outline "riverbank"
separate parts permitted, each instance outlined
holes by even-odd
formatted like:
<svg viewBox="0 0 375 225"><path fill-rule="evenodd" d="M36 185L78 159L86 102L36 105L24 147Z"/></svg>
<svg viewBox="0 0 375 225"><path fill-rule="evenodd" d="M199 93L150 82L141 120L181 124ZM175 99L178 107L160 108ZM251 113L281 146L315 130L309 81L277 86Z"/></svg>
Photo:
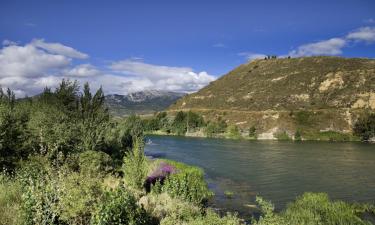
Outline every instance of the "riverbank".
<svg viewBox="0 0 375 225"><path fill-rule="evenodd" d="M156 131L148 131L144 134L150 135L173 136L197 137L204 138L218 138L222 139L243 140L272 140L295 141L323 141L328 142L326 141L345 142L361 142L361 138L353 135L349 133L344 133L333 131L326 131L306 133L303 137L300 136L299 138L294 135L284 132L272 133L272 132L265 134L250 136L249 137L249 133L242 133L234 134L222 133L209 136L202 131L204 130L200 130L193 132L188 132L183 135L158 130ZM368 142L375 143L375 138L368 140Z"/></svg>

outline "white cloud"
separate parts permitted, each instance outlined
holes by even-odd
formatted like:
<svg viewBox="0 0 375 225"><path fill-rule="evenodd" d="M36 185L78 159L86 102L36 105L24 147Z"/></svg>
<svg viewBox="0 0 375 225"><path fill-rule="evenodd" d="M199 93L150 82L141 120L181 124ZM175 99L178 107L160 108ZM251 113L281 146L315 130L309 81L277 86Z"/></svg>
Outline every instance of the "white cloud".
<svg viewBox="0 0 375 225"><path fill-rule="evenodd" d="M192 68L186 67L173 67L148 64L141 61L127 60L121 60L123 61L114 62L110 67L113 71L130 76L138 78L133 81L142 85L150 84L150 89L155 89L175 91L179 91L190 92L195 91L203 87L212 81L216 79L214 76L210 75L206 72L194 72Z"/></svg>
<svg viewBox="0 0 375 225"><path fill-rule="evenodd" d="M65 74L71 76L83 77L87 77L96 76L102 74L101 71L100 71L93 66L89 64L81 64L67 71Z"/></svg>
<svg viewBox="0 0 375 225"><path fill-rule="evenodd" d="M375 23L375 19L371 18L364 20L365 23L371 23L369 24L374 23Z"/></svg>
<svg viewBox="0 0 375 225"><path fill-rule="evenodd" d="M346 37L348 39L356 41L364 41L368 43L370 43L375 42L375 27L364 27L357 29L358 30L349 33Z"/></svg>
<svg viewBox="0 0 375 225"><path fill-rule="evenodd" d="M263 58L268 57L264 54L258 53L246 52L242 52L237 55L242 56L243 56L249 61L251 61L257 59L265 59Z"/></svg>
<svg viewBox="0 0 375 225"><path fill-rule="evenodd" d="M331 38L331 39L303 45L299 46L296 50L289 52L289 55L296 57L304 56L325 55L338 55L342 53L342 49L346 44L346 40L341 38Z"/></svg>
<svg viewBox="0 0 375 225"><path fill-rule="evenodd" d="M63 45L59 43L48 43L46 42L42 39L35 39L31 42L31 46L32 45L45 50L50 53L57 54L72 58L84 59L88 58L88 55L79 51L76 50L70 47Z"/></svg>
<svg viewBox="0 0 375 225"><path fill-rule="evenodd" d="M104 90L107 94L111 93L124 94L131 92L152 89L190 92L195 91L203 87L217 78L204 72L194 72L190 67L173 67L148 64L141 61L132 59L114 62L104 71L88 63L75 65L75 58L83 58L81 54L87 55L67 46L57 43L47 43L42 40L35 40L24 45L5 45L0 50L0 84L3 88L9 87L16 93L17 97L30 96L40 93L46 86L54 88L65 78L78 81L81 85L85 82L89 82L93 90L103 86ZM7 44L11 43L11 40L4 43Z"/></svg>
<svg viewBox="0 0 375 225"><path fill-rule="evenodd" d="M29 77L42 76L49 72L54 70L63 68L69 65L72 59L66 57L62 55L56 55L50 54L33 46L33 45L28 44L24 46L19 46L15 45L7 46L0 50L0 77Z"/></svg>
<svg viewBox="0 0 375 225"><path fill-rule="evenodd" d="M5 39L7 40L3 40L2 45L6 46L11 45L17 45L17 42L16 42L9 40Z"/></svg>

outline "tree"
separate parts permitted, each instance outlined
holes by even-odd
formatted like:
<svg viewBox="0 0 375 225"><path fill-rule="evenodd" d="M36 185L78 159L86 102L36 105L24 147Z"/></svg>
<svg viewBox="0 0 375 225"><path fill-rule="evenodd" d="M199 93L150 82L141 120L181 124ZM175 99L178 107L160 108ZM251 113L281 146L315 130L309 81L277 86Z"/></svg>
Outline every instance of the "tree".
<svg viewBox="0 0 375 225"><path fill-rule="evenodd" d="M101 87L97 90L94 96L91 95L89 84L85 82L84 86L83 93L80 97L79 102L79 110L81 123L82 145L83 150L99 150L103 149L105 132L109 121L109 116L107 108L105 108L104 103L104 94Z"/></svg>
<svg viewBox="0 0 375 225"><path fill-rule="evenodd" d="M28 116L23 110L15 105L15 96L13 92L8 88L6 95L2 90L0 86L0 152L0 169L6 168L8 169L12 169L15 163L27 154L28 150L26 145L25 145L29 135L28 128L27 129Z"/></svg>
<svg viewBox="0 0 375 225"><path fill-rule="evenodd" d="M249 137L256 137L256 130L255 126L251 126L249 129Z"/></svg>
<svg viewBox="0 0 375 225"><path fill-rule="evenodd" d="M353 130L356 135L360 137L363 141L367 141L374 137L375 137L375 113L366 113L360 117L355 124Z"/></svg>
<svg viewBox="0 0 375 225"><path fill-rule="evenodd" d="M144 183L147 176L148 168L147 159L145 155L144 154L144 147L143 138L135 138L132 151L128 152L125 156L123 161L124 161L123 171L124 173L125 179L125 183L130 186L137 189L142 189Z"/></svg>

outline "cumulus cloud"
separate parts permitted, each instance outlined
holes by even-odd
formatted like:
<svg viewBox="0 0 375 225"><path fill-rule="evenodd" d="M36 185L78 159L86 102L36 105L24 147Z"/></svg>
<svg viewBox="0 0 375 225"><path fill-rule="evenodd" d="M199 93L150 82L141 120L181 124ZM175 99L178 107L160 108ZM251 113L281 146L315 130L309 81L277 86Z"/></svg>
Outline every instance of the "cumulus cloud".
<svg viewBox="0 0 375 225"><path fill-rule="evenodd" d="M179 91L190 92L195 91L203 87L216 78L204 71L200 72L194 72L192 68L186 67L173 67L148 64L141 61L127 60L121 60L123 61L114 62L110 67L113 71L130 76L138 78L133 81L141 84L139 85L145 85L149 84L148 88L157 87L157 89L175 91Z"/></svg>
<svg viewBox="0 0 375 225"><path fill-rule="evenodd" d="M355 31L349 33L346 37L347 39L357 41L363 41L369 43L375 42L375 27L362 27Z"/></svg>
<svg viewBox="0 0 375 225"><path fill-rule="evenodd" d="M7 46L0 50L0 77L30 77L41 76L45 75L50 72L63 68L69 65L72 59L66 57L62 55L58 55L50 54L42 50L37 48L33 45L28 44L24 46L13 45Z"/></svg>
<svg viewBox="0 0 375 225"><path fill-rule="evenodd" d="M11 45L16 45L19 43L9 40L5 39L7 40L3 40L2 45L6 46Z"/></svg>
<svg viewBox="0 0 375 225"><path fill-rule="evenodd" d="M246 52L242 52L237 54L240 56L244 56L248 61L252 61L256 59L263 59L267 56L264 54L258 53Z"/></svg>
<svg viewBox="0 0 375 225"><path fill-rule="evenodd" d="M145 63L139 59L132 59L117 61L110 64L104 70L88 63L78 64L74 60L88 58L88 55L72 48L59 43L48 43L41 39L36 39L24 45L18 45L17 43L9 41L3 42L4 46L0 50L0 85L3 87L9 87L15 92L17 97L30 96L40 93L46 86L54 88L65 78L76 80L81 84L88 81L94 90L102 86L107 94L126 94L130 92L152 89L175 91L192 92L197 90L203 87L216 78L204 72L194 72L192 68L186 67L173 67L149 64Z"/></svg>
<svg viewBox="0 0 375 225"><path fill-rule="evenodd" d="M289 55L296 57L303 56L325 55L338 55L342 53L342 49L346 44L346 40L341 38L333 38L331 39L307 44L299 46L297 49L290 52Z"/></svg>
<svg viewBox="0 0 375 225"><path fill-rule="evenodd" d="M89 77L96 76L102 74L102 72L101 71L97 69L93 66L89 64L81 64L67 71L66 72L65 74L69 76L85 77Z"/></svg>
<svg viewBox="0 0 375 225"><path fill-rule="evenodd" d="M72 58L84 59L88 58L88 55L79 51L75 50L75 49L68 46L63 45L59 43L48 43L46 42L42 39L34 39L31 43L31 45L45 50L50 53L57 54Z"/></svg>

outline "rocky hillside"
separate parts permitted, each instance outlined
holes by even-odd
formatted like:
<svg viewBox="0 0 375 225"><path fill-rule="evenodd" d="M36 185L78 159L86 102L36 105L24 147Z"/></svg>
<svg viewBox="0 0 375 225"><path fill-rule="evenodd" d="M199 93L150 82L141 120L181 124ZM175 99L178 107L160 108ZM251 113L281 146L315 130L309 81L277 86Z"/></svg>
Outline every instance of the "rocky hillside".
<svg viewBox="0 0 375 225"><path fill-rule="evenodd" d="M275 133L283 132L291 135L297 130L309 130L309 132L330 131L350 132L353 121L363 109L375 110L375 60L359 58L323 57L305 57L303 58L256 60L242 65L195 93L183 97L170 107L169 111L184 110L192 110L202 112L208 120L213 120L219 117L224 118L229 124L235 124L243 129L253 126L257 128L260 137L273 137Z"/></svg>
<svg viewBox="0 0 375 225"><path fill-rule="evenodd" d="M164 110L178 99L185 95L182 93L170 92L164 91L151 90L149 91L143 91L139 92L131 93L127 95L120 95L116 94L112 95L107 95L105 100L108 107L111 113L117 116L123 116L133 114L148 114Z"/></svg>

